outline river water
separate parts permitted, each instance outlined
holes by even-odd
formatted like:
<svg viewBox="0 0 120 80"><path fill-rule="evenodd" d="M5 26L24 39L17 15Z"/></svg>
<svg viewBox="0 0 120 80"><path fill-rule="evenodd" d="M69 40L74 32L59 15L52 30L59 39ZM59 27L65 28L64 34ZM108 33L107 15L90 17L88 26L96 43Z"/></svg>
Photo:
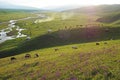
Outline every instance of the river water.
<svg viewBox="0 0 120 80"><path fill-rule="evenodd" d="M23 34L20 32L26 29L23 29L16 25L16 22L19 20L10 20L7 28L0 30L0 43L5 42L7 40L9 40L21 37L25 37L28 36ZM10 32L14 30L13 29L14 27L17 31L17 37L16 35L10 36L9 36L6 34Z"/></svg>

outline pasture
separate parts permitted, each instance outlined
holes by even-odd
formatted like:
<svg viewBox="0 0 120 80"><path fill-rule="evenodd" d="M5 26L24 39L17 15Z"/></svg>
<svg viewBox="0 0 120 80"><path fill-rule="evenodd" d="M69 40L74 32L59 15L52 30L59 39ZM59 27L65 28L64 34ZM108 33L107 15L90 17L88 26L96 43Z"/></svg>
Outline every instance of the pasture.
<svg viewBox="0 0 120 80"><path fill-rule="evenodd" d="M48 20L44 22L38 21L42 19L40 18L34 18L26 20L20 20L15 24L27 30L22 31L22 32L30 37L29 41L26 37L9 40L1 44L0 45L0 80L119 80L120 78L120 43L120 28L116 21L111 23L98 22L97 20L100 16L80 13L58 12L43 12L41 13L34 13L34 16L38 15L39 14L44 14L49 17L53 19L52 20ZM19 17L19 16L16 18L28 17L33 16L33 14L26 15L29 13L25 13L25 16L24 14ZM8 24L2 25L4 24L0 25L0 29L2 29ZM11 17L10 17L6 19L7 20L11 19ZM37 23L33 23L36 21L37 19ZM16 12L15 15L16 17Z"/></svg>

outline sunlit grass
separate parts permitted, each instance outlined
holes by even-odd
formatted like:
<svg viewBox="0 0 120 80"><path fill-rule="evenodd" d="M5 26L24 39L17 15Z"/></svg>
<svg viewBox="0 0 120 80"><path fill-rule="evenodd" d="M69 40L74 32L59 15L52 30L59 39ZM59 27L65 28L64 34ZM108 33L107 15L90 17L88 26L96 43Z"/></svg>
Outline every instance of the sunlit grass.
<svg viewBox="0 0 120 80"><path fill-rule="evenodd" d="M114 40L116 41L106 41L109 43L105 45L104 42L100 42L100 45L95 45L95 43L77 44L61 46L50 48L43 49L41 50L37 50L29 52L28 53L32 55L32 58L28 59L25 59L23 54L16 56L17 60L12 62L11 60L10 62L10 57L4 59L0 59L0 62L5 62L0 64L0 69L1 77L5 77L5 75L3 76L1 75L6 74L6 76L7 76L11 75L11 79L19 78L21 76L20 80L21 79L31 79L29 80L36 78L36 79L44 77L47 79L68 79L72 77L76 78L77 79L100 79L106 80L107 79L119 79L119 73L118 75L119 67L119 61L118 63L120 57L119 54L119 44L118 44L120 41L118 40ZM36 54L36 53L40 54L38 58L34 58L34 54ZM79 48L75 50L70 47L74 46L74 45L78 47ZM56 48L60 49L59 50L55 52L54 49ZM25 76L26 74L26 78Z"/></svg>

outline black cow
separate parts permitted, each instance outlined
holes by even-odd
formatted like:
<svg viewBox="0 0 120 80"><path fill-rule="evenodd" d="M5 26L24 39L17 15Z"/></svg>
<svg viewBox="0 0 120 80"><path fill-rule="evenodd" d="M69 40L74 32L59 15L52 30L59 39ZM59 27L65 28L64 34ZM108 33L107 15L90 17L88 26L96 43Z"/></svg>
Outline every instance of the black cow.
<svg viewBox="0 0 120 80"><path fill-rule="evenodd" d="M97 42L96 45L100 45L101 44Z"/></svg>
<svg viewBox="0 0 120 80"><path fill-rule="evenodd" d="M10 61L13 61L17 59L14 57L9 58L12 60Z"/></svg>
<svg viewBox="0 0 120 80"><path fill-rule="evenodd" d="M35 57L39 57L39 55L37 54L35 54Z"/></svg>

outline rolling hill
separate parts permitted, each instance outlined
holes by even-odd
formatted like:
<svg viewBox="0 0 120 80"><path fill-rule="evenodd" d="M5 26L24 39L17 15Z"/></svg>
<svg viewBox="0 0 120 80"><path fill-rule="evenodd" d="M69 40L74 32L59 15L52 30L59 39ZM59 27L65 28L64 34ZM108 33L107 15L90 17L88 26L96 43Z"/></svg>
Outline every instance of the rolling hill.
<svg viewBox="0 0 120 80"><path fill-rule="evenodd" d="M83 13L91 15L97 15L99 18L96 19L96 21L106 23L113 24L111 23L115 24L119 24L120 23L119 19L120 21L120 5L118 4L114 4L112 5L105 5L91 6L79 8L70 10L68 10L68 12Z"/></svg>
<svg viewBox="0 0 120 80"><path fill-rule="evenodd" d="M100 6L88 7L80 8L59 12L45 12L41 13L44 14L48 16L54 18L51 21L34 23L36 20L39 21L39 17L34 19L24 20L19 21L15 24L23 28L27 29L21 33L23 33L31 37L29 40L25 37L7 41L1 44L0 45L0 79L3 80L120 80L120 43L120 28L119 23L116 27L116 24L110 25L110 24L120 20L118 19L119 15L120 5L102 5ZM111 21L109 23L104 21L104 18ZM31 57L26 58L24 55L29 54ZM27 15L21 15L26 17L29 13L24 13ZM0 25L1 29L5 27ZM37 57L34 55L38 54L39 56ZM7 16L8 19L12 17L8 16ZM62 17L68 17L66 18L62 19L64 18ZM18 17L17 14L16 17ZM37 14L39 13L34 13ZM67 15L72 15L70 16Z"/></svg>
<svg viewBox="0 0 120 80"><path fill-rule="evenodd" d="M106 23L110 23L120 20L120 12L116 12L118 13L112 13L108 15L106 15L98 19L97 20L97 21Z"/></svg>
<svg viewBox="0 0 120 80"><path fill-rule="evenodd" d="M72 12L85 13L91 14L92 13L96 13L100 15L111 13L118 12L120 11L120 5L119 4L116 4L112 5L105 5L91 6L83 7L70 10L68 10L68 12Z"/></svg>

